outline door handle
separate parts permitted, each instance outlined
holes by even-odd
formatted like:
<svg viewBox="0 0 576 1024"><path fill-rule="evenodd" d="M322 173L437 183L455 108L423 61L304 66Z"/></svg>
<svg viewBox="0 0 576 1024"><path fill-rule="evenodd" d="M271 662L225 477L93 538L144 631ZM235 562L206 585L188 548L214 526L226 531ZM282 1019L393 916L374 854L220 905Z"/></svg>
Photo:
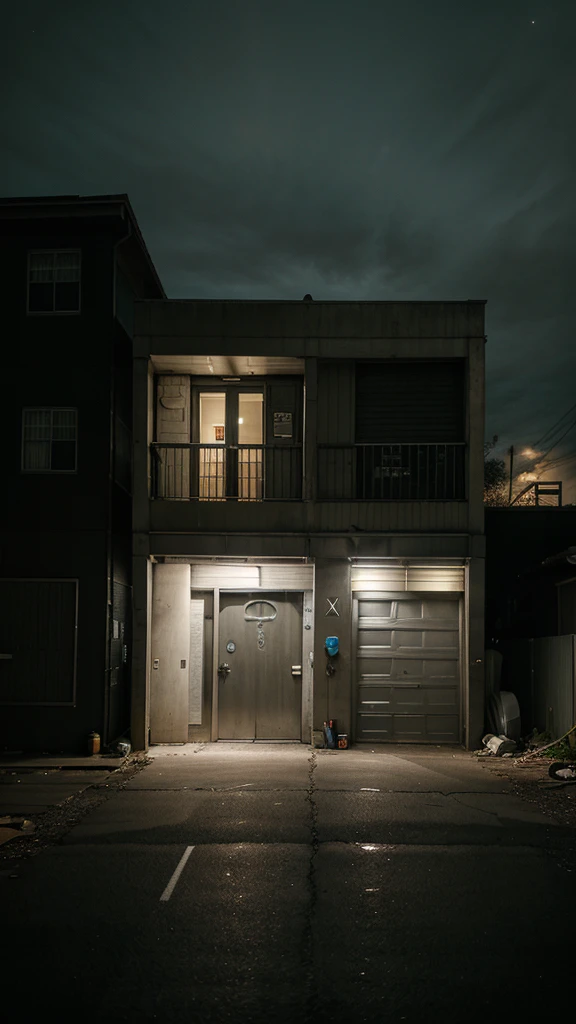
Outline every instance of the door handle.
<svg viewBox="0 0 576 1024"><path fill-rule="evenodd" d="M219 674L224 676L224 680L230 671L230 666L226 663L221 663L218 668L218 672Z"/></svg>

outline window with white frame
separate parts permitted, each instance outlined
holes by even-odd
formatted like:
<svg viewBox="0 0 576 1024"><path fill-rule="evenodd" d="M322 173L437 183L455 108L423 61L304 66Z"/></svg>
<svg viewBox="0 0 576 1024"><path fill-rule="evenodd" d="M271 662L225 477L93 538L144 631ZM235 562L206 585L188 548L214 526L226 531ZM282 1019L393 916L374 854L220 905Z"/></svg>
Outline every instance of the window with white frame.
<svg viewBox="0 0 576 1024"><path fill-rule="evenodd" d="M70 408L28 408L23 410L22 454L22 470L28 472L75 472L77 468L77 410Z"/></svg>
<svg viewBox="0 0 576 1024"><path fill-rule="evenodd" d="M80 250L55 250L53 251L31 251L28 256L28 313L71 313L80 311Z"/></svg>

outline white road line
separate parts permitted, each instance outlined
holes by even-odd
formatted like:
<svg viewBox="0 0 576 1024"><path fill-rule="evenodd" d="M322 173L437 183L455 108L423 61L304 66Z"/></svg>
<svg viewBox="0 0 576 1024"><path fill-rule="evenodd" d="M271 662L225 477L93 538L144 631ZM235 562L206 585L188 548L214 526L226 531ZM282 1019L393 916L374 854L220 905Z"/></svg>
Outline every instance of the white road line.
<svg viewBox="0 0 576 1024"><path fill-rule="evenodd" d="M188 846L181 858L173 874L164 891L160 897L160 901L168 901L170 898L174 890L180 876L191 853L195 846Z"/></svg>

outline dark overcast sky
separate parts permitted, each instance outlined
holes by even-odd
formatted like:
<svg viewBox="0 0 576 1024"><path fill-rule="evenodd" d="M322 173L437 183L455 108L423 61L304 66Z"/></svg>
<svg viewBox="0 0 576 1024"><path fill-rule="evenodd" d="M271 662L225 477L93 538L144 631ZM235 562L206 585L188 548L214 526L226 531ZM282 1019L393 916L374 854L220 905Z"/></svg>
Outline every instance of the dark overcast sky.
<svg viewBox="0 0 576 1024"><path fill-rule="evenodd" d="M13 13L3 15L4 122L0 161L1 195L128 192L168 295L177 298L300 298L308 291L317 299L488 299L487 435L500 434L500 446L532 444L575 401L576 353L573 294L576 265L576 0L369 0L212 0L208 3L133 0L22 0ZM561 451L576 451L576 428L563 441Z"/></svg>

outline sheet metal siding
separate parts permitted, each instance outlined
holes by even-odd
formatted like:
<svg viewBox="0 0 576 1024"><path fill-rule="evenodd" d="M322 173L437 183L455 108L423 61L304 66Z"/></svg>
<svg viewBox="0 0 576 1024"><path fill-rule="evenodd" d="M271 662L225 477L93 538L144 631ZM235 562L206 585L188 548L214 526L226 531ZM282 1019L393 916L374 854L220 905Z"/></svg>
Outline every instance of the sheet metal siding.
<svg viewBox="0 0 576 1024"><path fill-rule="evenodd" d="M464 442L464 398L465 390L463 361L452 362L434 361L420 362L366 362L356 363L356 423L355 440L359 443L407 443Z"/></svg>
<svg viewBox="0 0 576 1024"><path fill-rule="evenodd" d="M312 590L314 585L314 565L285 566L263 565L260 569L260 586L264 588L281 590L285 589L306 590Z"/></svg>
<svg viewBox="0 0 576 1024"><path fill-rule="evenodd" d="M418 591L438 591L461 592L465 590L465 568L451 567L393 567L373 568L353 566L351 572L352 592L363 591L386 591L395 590Z"/></svg>
<svg viewBox="0 0 576 1024"><path fill-rule="evenodd" d="M310 590L313 586L313 565L292 566L272 565L263 566L253 565L237 566L215 565L197 565L191 565L191 585L193 589L207 590L216 587L223 589L253 590L259 588L277 590Z"/></svg>
<svg viewBox="0 0 576 1024"><path fill-rule="evenodd" d="M572 581L558 586L558 612L559 616L558 620L559 632L563 634L576 632L576 581Z"/></svg>
<svg viewBox="0 0 576 1024"><path fill-rule="evenodd" d="M322 444L346 445L354 443L354 361L349 360L319 360L317 374L317 443Z"/></svg>
<svg viewBox="0 0 576 1024"><path fill-rule="evenodd" d="M0 659L0 704L73 704L75 697L77 603L77 581L19 580L1 580L0 585L0 653L12 655L11 659Z"/></svg>
<svg viewBox="0 0 576 1024"><path fill-rule="evenodd" d="M549 730L553 738L559 737L571 728L575 721L575 693L574 660L575 635L571 635L538 638L531 640L534 701L534 715L536 728ZM532 724L524 721L524 727Z"/></svg>

